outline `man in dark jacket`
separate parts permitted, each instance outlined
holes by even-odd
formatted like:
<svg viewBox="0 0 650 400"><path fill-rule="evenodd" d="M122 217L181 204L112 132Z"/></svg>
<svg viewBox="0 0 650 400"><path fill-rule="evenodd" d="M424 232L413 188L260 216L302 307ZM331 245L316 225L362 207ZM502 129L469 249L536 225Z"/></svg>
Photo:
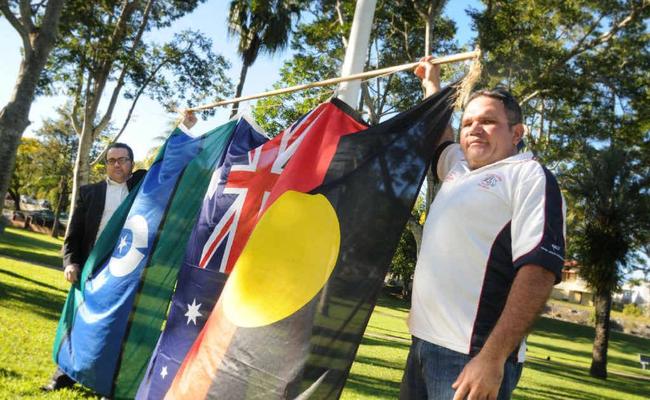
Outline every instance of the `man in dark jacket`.
<svg viewBox="0 0 650 400"><path fill-rule="evenodd" d="M123 143L114 143L109 146L106 155L106 167L107 177L100 182L80 187L78 198L75 204L69 229L63 244L63 262L65 279L72 283L76 282L80 276L81 270L95 242L115 211L131 190L145 174L145 169L132 172L133 166L133 151L129 146ZM73 386L75 381L58 368L48 385L41 387L45 391L52 391Z"/></svg>
<svg viewBox="0 0 650 400"><path fill-rule="evenodd" d="M146 170L139 170L133 173L133 152L128 145L121 143L113 143L109 148L106 154L106 166L107 178L99 182L83 186L79 189L79 195L73 213L70 227L63 245L63 260L65 279L72 283L76 282L80 274L80 270L83 266L97 238L101 233L112 215L131 190L145 174Z"/></svg>

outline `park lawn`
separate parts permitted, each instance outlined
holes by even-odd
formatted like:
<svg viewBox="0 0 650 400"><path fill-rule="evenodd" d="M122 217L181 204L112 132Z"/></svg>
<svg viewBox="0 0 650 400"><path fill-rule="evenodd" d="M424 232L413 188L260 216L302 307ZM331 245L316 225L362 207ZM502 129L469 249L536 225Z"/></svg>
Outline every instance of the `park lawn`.
<svg viewBox="0 0 650 400"><path fill-rule="evenodd" d="M47 381L55 367L50 353L58 320L69 286L64 280L61 271L0 256L0 399L72 399L95 398L90 391L77 386L73 389L45 395L38 388ZM521 381L514 395L514 399L585 399L638 400L650 398L650 371L644 371L639 368L638 353L649 353L650 340L613 332L611 337L609 351L609 378L605 381L588 376L593 338L593 328L542 318L529 338L528 358ZM381 295L372 315L342 396L343 399L394 399L398 397L400 383L410 342L406 324L409 304L388 295ZM16 258L20 253L37 262L57 254L60 243L45 235L10 229L1 238L0 252ZM8 246L5 240L8 236L11 241ZM22 254L12 248L22 249Z"/></svg>
<svg viewBox="0 0 650 400"><path fill-rule="evenodd" d="M52 345L60 313L68 291L69 285L64 279L61 271L0 256L0 400L9 399L71 399L94 398L91 392L78 386L73 390L68 389L51 394L44 394L38 389L48 381L56 366L52 360Z"/></svg>
<svg viewBox="0 0 650 400"><path fill-rule="evenodd" d="M527 359L522 377L512 399L540 400L573 399L577 400L616 399L637 400L650 399L650 371L640 370L639 353L650 353L650 340L616 332L612 332L608 354L608 366L609 376L607 380L597 379L589 376L594 328L551 319L541 318L528 339ZM409 338L406 325L407 309L408 304L382 296L371 318L341 398L346 400L359 399L394 399L398 397L400 383L409 347Z"/></svg>
<svg viewBox="0 0 650 400"><path fill-rule="evenodd" d="M22 229L7 227L4 232L0 236L0 255L4 255L26 261L50 266L60 268L62 264L61 253L63 239L54 239L47 235Z"/></svg>

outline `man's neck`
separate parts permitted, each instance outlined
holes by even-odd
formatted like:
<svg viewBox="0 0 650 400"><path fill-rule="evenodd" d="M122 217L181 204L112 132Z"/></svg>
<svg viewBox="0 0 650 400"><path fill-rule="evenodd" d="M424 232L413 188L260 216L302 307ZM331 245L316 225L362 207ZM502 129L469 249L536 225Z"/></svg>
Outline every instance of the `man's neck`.
<svg viewBox="0 0 650 400"><path fill-rule="evenodd" d="M120 182L114 180L107 176L106 179L107 183L109 184L118 185L126 184L126 183L131 176L130 174L124 181Z"/></svg>

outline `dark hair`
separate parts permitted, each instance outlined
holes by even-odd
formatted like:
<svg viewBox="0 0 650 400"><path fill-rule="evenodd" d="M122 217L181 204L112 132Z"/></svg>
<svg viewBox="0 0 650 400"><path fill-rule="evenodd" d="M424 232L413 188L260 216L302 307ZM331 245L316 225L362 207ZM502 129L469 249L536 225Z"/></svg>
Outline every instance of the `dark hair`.
<svg viewBox="0 0 650 400"><path fill-rule="evenodd" d="M509 125L512 126L523 122L521 107L513 95L505 89L500 87L489 90L479 90L472 93L467 102L468 103L474 99L483 96L499 100L503 103L507 117Z"/></svg>
<svg viewBox="0 0 650 400"><path fill-rule="evenodd" d="M106 155L107 155L109 150L113 148L122 148L127 150L130 159L132 162L134 157L132 149L127 145L127 144L119 142L114 142L107 147L106 151Z"/></svg>

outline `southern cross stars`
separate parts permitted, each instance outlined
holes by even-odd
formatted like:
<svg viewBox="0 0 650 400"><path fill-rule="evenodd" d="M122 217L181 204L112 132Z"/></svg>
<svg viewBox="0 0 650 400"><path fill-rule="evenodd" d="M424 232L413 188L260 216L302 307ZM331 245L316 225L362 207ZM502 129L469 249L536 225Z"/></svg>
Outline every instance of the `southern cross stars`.
<svg viewBox="0 0 650 400"><path fill-rule="evenodd" d="M200 306L201 308L202 303L196 304L196 299L194 298L192 304L188 304L188 310L184 315L189 318L187 320L187 324L189 324L191 320L196 326L196 318L202 316L202 315L199 311Z"/></svg>

